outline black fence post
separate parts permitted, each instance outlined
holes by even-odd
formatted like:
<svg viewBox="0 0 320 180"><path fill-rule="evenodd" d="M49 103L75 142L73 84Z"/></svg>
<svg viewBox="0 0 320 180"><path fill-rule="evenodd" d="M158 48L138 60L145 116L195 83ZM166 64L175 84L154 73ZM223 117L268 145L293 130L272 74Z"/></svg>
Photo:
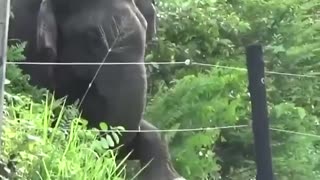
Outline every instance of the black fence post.
<svg viewBox="0 0 320 180"><path fill-rule="evenodd" d="M264 77L264 69L263 52L261 44L254 44L246 47L246 56L248 73L249 83L249 89L251 102L252 114L252 127L254 138L254 142L256 159L257 175L256 180L273 180L272 160L270 143L269 132L269 122L267 108L266 95L266 91Z"/></svg>

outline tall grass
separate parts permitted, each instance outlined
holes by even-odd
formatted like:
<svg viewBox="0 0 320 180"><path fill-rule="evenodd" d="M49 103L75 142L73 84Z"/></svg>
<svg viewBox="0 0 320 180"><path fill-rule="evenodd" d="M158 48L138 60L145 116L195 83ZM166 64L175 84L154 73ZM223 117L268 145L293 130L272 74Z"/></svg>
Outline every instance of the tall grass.
<svg viewBox="0 0 320 180"><path fill-rule="evenodd" d="M32 180L66 180L98 180L102 179L109 180L121 180L125 178L125 168L123 161L117 164L115 156L116 152L108 148L117 143L98 136L98 132L86 129L86 121L78 117L78 115L71 106L65 106L64 101L55 101L52 97L46 96L45 100L41 103L34 103L30 97L22 95L14 96L7 94L5 96L5 123L3 128L1 156L2 161L8 163L11 155L15 153L14 166L11 170L15 170L14 175L14 179ZM70 124L66 127L62 128L61 124L64 124L69 118ZM53 121L57 121L54 126Z"/></svg>

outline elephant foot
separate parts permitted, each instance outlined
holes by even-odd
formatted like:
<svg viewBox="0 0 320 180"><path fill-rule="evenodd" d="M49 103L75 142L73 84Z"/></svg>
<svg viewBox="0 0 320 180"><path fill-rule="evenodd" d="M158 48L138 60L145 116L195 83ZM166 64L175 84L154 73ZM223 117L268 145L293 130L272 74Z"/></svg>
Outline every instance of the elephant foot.
<svg viewBox="0 0 320 180"><path fill-rule="evenodd" d="M181 177L176 171L173 166L169 154L168 147L165 142L161 139L160 134L156 132L139 132L133 146L136 156L140 161L141 166L143 169L140 175L139 179L146 180L185 180L185 178ZM144 120L140 124L141 130L155 130L158 129L148 122Z"/></svg>

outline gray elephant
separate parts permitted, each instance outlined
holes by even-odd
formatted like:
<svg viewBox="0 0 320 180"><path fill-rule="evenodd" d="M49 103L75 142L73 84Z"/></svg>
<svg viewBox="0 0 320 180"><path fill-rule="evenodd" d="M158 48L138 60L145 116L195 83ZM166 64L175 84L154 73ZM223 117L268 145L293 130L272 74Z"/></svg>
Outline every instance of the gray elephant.
<svg viewBox="0 0 320 180"><path fill-rule="evenodd" d="M84 62L99 63L104 62L108 63L135 62L139 63L144 62L145 48L146 44L155 34L156 14L153 0L43 0L12 0L11 4L14 18L10 20L9 31L9 39L18 39L28 42L25 52L26 62L62 62L67 63ZM157 128L143 119L146 97L146 70L143 64L109 65L104 66L88 65L57 66L35 65L20 65L24 72L30 75L30 83L54 91L57 98L68 96L68 103L72 103L76 100L85 96L80 107L84 118L89 120L89 127L97 127L103 121L112 126L122 126L128 130L156 130ZM167 146L161 139L159 134L155 132L132 132L121 135L121 143L125 145L119 158L133 150L131 158L140 160L142 167L151 162L143 172L143 180L164 180L183 179L174 169L170 160ZM87 92L89 83L91 88Z"/></svg>

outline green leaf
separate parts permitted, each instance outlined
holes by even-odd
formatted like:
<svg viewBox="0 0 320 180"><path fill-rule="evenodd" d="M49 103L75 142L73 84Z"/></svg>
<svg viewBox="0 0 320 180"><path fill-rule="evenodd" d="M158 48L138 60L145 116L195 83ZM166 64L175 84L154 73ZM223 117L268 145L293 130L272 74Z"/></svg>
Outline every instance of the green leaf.
<svg viewBox="0 0 320 180"><path fill-rule="evenodd" d="M120 144L118 143L120 142L118 134L115 132L111 132L112 136L115 141L116 144Z"/></svg>
<svg viewBox="0 0 320 180"><path fill-rule="evenodd" d="M100 141L102 147L106 149L109 149L109 142L104 138L103 137Z"/></svg>
<svg viewBox="0 0 320 180"><path fill-rule="evenodd" d="M111 136L109 134L106 136L106 140L107 142L110 147L114 147L115 145L115 144Z"/></svg>
<svg viewBox="0 0 320 180"><path fill-rule="evenodd" d="M41 138L38 136L36 136L30 135L28 133L27 138L32 141L36 141L41 142Z"/></svg>
<svg viewBox="0 0 320 180"><path fill-rule="evenodd" d="M221 142L227 142L227 141L224 136L219 137L221 138Z"/></svg>
<svg viewBox="0 0 320 180"><path fill-rule="evenodd" d="M99 125L102 131L103 130L108 130L108 125L106 123L102 122L100 123L99 124Z"/></svg>
<svg viewBox="0 0 320 180"><path fill-rule="evenodd" d="M303 119L306 117L306 113L305 109L301 108L298 108L298 113L300 118Z"/></svg>
<svg viewBox="0 0 320 180"><path fill-rule="evenodd" d="M149 54L147 54L145 58L146 63L147 62L150 62L153 58L153 54L151 53Z"/></svg>

